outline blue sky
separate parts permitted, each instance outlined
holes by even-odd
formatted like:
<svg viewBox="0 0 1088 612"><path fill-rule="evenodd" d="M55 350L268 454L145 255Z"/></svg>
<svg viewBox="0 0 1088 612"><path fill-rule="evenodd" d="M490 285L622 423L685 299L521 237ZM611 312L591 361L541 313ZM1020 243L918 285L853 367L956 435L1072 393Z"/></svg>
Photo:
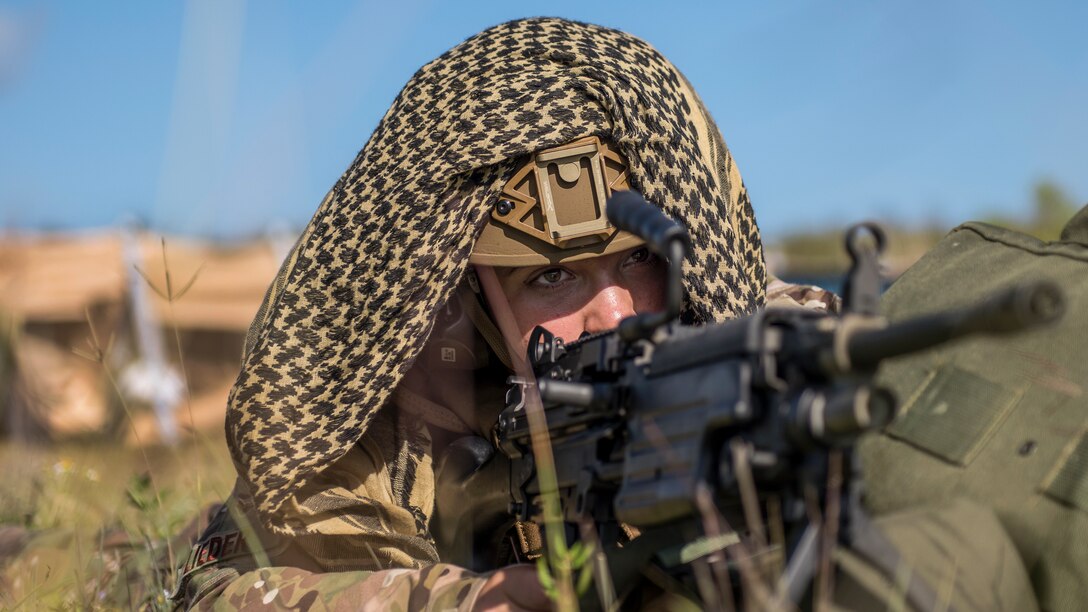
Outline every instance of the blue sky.
<svg viewBox="0 0 1088 612"><path fill-rule="evenodd" d="M158 230L228 237L301 226L365 141L402 85L420 65L479 30L507 19L541 14L563 16L625 29L649 41L682 68L706 102L739 163L763 230L770 238L813 225L823 227L871 218L952 225L993 211L1026 217L1034 182L1046 178L1059 183L1077 202L1088 202L1088 2L986 2L981 0L704 2L372 2L53 2L0 0L0 228L88 228L139 218Z"/></svg>

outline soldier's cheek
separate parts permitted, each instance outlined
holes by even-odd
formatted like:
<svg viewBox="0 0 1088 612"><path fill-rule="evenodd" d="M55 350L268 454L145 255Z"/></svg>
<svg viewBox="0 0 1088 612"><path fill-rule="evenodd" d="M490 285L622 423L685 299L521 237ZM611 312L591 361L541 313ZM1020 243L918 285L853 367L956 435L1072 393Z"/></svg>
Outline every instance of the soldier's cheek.
<svg viewBox="0 0 1088 612"><path fill-rule="evenodd" d="M666 296L667 280L663 265L657 266L647 266L631 270L625 275L623 285L631 295L634 313L656 312L664 310L666 306Z"/></svg>

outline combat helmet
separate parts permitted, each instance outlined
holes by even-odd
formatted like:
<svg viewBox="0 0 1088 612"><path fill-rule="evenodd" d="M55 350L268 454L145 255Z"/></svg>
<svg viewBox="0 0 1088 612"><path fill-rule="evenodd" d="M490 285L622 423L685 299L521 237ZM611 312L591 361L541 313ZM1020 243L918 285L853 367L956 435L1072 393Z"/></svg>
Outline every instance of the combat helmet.
<svg viewBox="0 0 1088 612"><path fill-rule="evenodd" d="M542 149L527 157L504 185L475 244L469 259L471 264L501 267L518 267L567 263L619 252L643 245L641 238L612 226L605 213L606 202L614 192L631 189L627 160L621 152L606 140L592 136ZM477 369L489 364L489 356L497 357L508 369L514 367L508 348L488 310L475 274L470 270L461 289L439 313L431 338L423 354L424 363L430 368Z"/></svg>

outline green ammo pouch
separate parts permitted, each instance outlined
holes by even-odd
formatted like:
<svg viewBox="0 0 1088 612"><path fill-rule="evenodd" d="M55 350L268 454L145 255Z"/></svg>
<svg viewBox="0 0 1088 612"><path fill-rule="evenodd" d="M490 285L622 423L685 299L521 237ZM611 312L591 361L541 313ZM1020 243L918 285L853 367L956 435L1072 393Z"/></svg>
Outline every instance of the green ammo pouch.
<svg viewBox="0 0 1088 612"><path fill-rule="evenodd" d="M1088 205L1071 219L1057 242L1044 242L1017 232L982 223L968 223L955 229L890 287L881 305L890 321L969 305L1017 282L1050 279L1063 288L1066 315L1054 325L1013 335L969 338L885 364L878 381L894 392L901 403L896 419L880 434L864 440L860 448L865 471L866 504L875 516L943 503L959 497L991 508L1019 552L1042 610L1088 610L1088 231Z"/></svg>

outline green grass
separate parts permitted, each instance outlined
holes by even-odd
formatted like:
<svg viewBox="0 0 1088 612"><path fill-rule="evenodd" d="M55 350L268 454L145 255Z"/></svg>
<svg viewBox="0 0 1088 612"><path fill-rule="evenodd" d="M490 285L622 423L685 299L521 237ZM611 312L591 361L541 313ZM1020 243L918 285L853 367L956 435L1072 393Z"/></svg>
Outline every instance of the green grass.
<svg viewBox="0 0 1088 612"><path fill-rule="evenodd" d="M0 609L122 609L166 607L162 592L172 586L172 570L187 550L174 550L168 541L198 515L207 505L225 499L233 484L234 472L223 439L187 438L190 443L174 448L127 449L118 443L72 444L48 447L0 443L0 526L23 527L30 536L27 548L0 569Z"/></svg>

